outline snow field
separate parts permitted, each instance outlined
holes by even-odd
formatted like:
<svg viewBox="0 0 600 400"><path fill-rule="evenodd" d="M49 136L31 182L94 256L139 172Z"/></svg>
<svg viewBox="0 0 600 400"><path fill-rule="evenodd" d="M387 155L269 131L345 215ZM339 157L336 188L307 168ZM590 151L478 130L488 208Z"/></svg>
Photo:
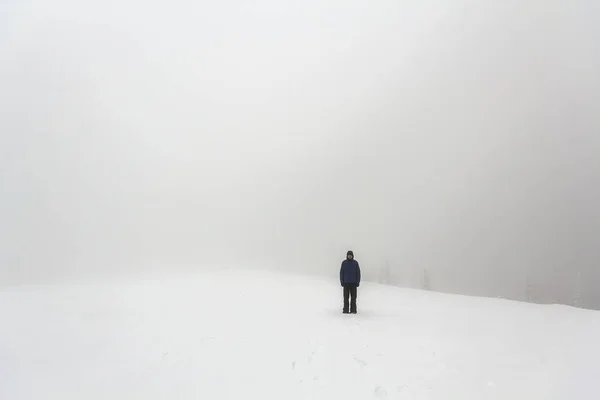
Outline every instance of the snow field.
<svg viewBox="0 0 600 400"><path fill-rule="evenodd" d="M475 298L390 287L364 282L359 289L357 315L341 315L342 293L334 272L332 279L263 272L224 272L154 276L146 280L4 288L0 290L0 399L14 400L47 399L296 399L474 399L600 399L594 371L600 371L600 313L568 307L527 304L496 299Z"/></svg>

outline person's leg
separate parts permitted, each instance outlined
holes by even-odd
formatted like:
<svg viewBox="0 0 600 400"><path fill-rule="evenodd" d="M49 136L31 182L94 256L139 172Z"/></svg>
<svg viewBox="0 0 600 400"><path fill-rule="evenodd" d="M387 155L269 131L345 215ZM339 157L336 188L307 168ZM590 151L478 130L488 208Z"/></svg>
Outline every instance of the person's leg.
<svg viewBox="0 0 600 400"><path fill-rule="evenodd" d="M350 288L346 285L344 285L343 292L344 303L343 310L344 313L348 313L349 311L349 306Z"/></svg>
<svg viewBox="0 0 600 400"><path fill-rule="evenodd" d="M357 313L357 302L356 304L357 298L357 286L353 286L351 290L351 306L350 311L353 313Z"/></svg>

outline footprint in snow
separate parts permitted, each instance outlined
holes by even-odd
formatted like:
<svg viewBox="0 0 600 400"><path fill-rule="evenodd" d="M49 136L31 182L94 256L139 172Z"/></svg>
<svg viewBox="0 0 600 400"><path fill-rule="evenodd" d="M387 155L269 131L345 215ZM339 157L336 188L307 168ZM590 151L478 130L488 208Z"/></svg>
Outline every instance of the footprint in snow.
<svg viewBox="0 0 600 400"><path fill-rule="evenodd" d="M383 398L387 397L387 393L388 394L386 389L378 386L374 390L374 395L378 398Z"/></svg>
<svg viewBox="0 0 600 400"><path fill-rule="evenodd" d="M362 367L364 367L368 365L365 361L360 359L356 357L353 357L356 362Z"/></svg>

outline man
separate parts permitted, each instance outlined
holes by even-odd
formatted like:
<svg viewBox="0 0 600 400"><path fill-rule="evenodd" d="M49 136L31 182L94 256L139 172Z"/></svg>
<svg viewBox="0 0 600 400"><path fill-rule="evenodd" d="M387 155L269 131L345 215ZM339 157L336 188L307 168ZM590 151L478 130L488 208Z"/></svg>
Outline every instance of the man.
<svg viewBox="0 0 600 400"><path fill-rule="evenodd" d="M361 271L358 262L354 259L354 255L352 251L348 251L346 258L342 263L340 271L340 282L343 288L344 303L343 312L345 314L351 313L356 314L357 310L356 300L357 296L357 288L359 287L361 278ZM351 301L349 305L349 297L351 297Z"/></svg>

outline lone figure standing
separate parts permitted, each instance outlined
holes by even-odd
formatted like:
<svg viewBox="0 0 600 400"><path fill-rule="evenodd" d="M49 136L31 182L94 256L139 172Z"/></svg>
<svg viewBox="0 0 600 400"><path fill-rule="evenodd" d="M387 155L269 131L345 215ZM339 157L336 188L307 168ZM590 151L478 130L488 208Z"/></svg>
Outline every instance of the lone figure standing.
<svg viewBox="0 0 600 400"><path fill-rule="evenodd" d="M340 272L340 280L341 286L345 289L343 290L344 302L343 313L350 313L357 314L357 307L356 303L357 295L357 288L359 287L361 278L361 271L358 262L354 259L354 255L352 251L348 251L347 254L346 259L342 262ZM351 301L349 305L349 297L351 297Z"/></svg>

